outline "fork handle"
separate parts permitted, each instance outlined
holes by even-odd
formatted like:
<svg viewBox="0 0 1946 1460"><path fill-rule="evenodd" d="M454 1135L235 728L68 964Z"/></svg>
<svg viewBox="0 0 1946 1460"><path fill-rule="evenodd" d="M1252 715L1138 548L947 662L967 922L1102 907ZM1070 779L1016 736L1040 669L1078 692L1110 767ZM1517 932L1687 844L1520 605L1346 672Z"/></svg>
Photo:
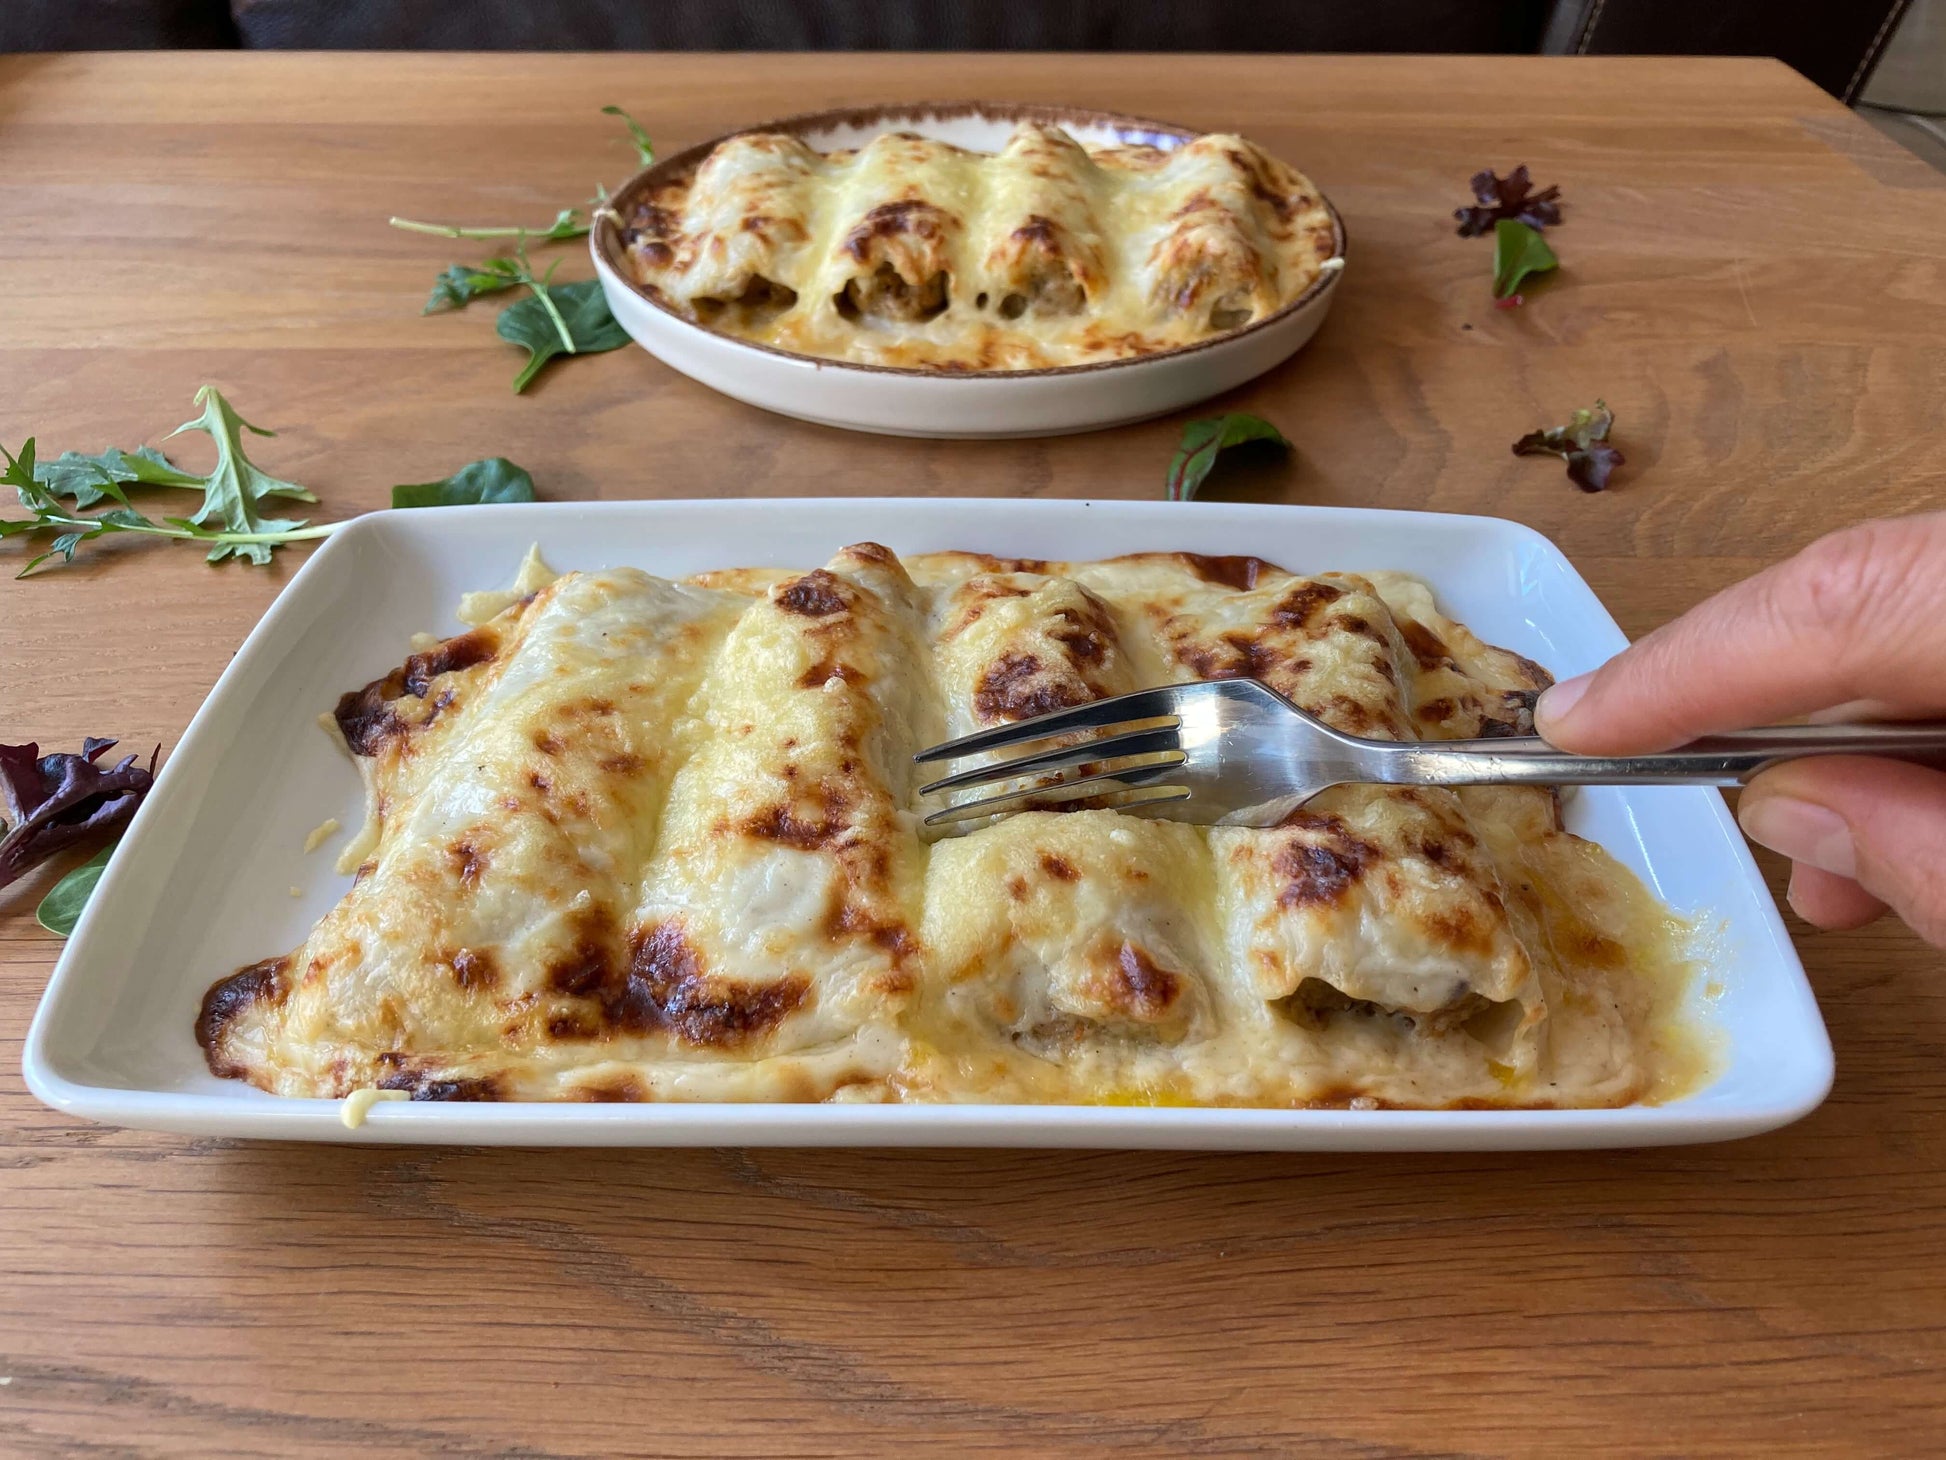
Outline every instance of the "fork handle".
<svg viewBox="0 0 1946 1460"><path fill-rule="evenodd" d="M1865 755L1946 768L1946 723L1781 725L1709 736L1662 752L1620 757L1586 756L1560 751L1538 736L1421 743L1398 747L1385 757L1391 783L1446 785L1487 784L1696 784L1726 786L1743 784L1761 770L1787 760L1830 755Z"/></svg>

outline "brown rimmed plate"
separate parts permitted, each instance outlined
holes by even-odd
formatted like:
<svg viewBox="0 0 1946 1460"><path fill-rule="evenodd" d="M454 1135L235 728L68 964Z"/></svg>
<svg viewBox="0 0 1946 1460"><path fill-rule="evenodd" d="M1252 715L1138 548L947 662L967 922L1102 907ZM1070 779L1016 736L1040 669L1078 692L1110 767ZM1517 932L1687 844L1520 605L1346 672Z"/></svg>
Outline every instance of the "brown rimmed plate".
<svg viewBox="0 0 1946 1460"><path fill-rule="evenodd" d="M635 340L665 363L720 392L771 411L819 423L875 433L946 438L983 438L1055 435L1102 428L1167 414L1236 387L1281 363L1310 339L1324 321L1342 274L1347 239L1342 217L1326 197L1335 233L1334 260L1304 292L1274 313L1232 332L1150 355L1081 365L1017 371L962 372L856 363L800 354L710 331L662 304L635 283L625 261L621 223L644 194L691 174L725 138L755 131L789 131L820 152L856 147L887 131L912 131L976 151L997 152L1018 123L1029 120L1060 126L1086 145L1144 144L1170 149L1198 137L1194 129L1111 112L1030 104L964 102L902 104L809 113L741 128L661 160L624 183L590 235L591 254L612 312Z"/></svg>

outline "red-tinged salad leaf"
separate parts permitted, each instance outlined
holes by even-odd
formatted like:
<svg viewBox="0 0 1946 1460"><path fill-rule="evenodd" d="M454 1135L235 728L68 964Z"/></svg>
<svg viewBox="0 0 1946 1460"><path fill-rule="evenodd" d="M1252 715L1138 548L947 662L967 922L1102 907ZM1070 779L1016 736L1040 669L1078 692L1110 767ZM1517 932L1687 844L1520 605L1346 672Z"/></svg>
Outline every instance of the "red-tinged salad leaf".
<svg viewBox="0 0 1946 1460"><path fill-rule="evenodd" d="M1502 219L1518 220L1537 230L1561 223L1558 185L1532 192L1528 168L1524 164L1518 166L1503 180L1490 169L1479 171L1469 180L1477 205L1455 210L1459 235L1463 237L1482 236Z"/></svg>
<svg viewBox="0 0 1946 1460"><path fill-rule="evenodd" d="M137 765L133 754L106 768L96 762L116 741L89 737L79 753L59 752L41 757L37 744L0 745L0 800L6 812L6 831L0 838L0 889L41 863L78 843L123 829L151 787L158 745L146 768Z"/></svg>
<svg viewBox="0 0 1946 1460"><path fill-rule="evenodd" d="M1170 464L1167 479L1167 499L1174 501L1192 501L1215 464L1219 453L1228 448L1249 442L1268 441L1287 451L1292 445L1272 423L1250 413L1234 412L1218 417L1196 419L1185 424L1179 446Z"/></svg>
<svg viewBox="0 0 1946 1460"><path fill-rule="evenodd" d="M1524 223L1503 219L1495 225L1495 246L1493 291L1497 304L1503 307L1516 306L1522 303L1519 287L1530 276L1551 271L1558 267L1558 259L1541 234Z"/></svg>
<svg viewBox="0 0 1946 1460"><path fill-rule="evenodd" d="M1554 454L1566 461L1568 478L1582 491L1592 493L1604 490L1612 471L1625 462L1624 455L1607 441L1615 418L1603 400L1598 399L1593 409L1577 409L1566 425L1533 431L1514 442L1512 449L1516 456Z"/></svg>

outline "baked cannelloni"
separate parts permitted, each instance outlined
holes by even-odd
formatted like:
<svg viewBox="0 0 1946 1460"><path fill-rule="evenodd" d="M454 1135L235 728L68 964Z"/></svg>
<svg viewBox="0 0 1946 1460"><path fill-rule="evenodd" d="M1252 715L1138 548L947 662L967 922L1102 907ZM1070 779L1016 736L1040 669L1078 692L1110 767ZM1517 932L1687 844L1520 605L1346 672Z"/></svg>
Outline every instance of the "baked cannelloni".
<svg viewBox="0 0 1946 1460"><path fill-rule="evenodd" d="M1168 151L1149 146L1084 147L1058 127L1023 121L997 154L981 154L909 132L881 133L860 149L819 154L788 133L747 133L718 144L692 173L657 186L622 217L629 270L650 296L707 327L795 352L871 364L966 371L1049 368L1138 356L1218 336L1272 315L1305 292L1340 248L1333 216L1310 181L1239 136L1203 135Z"/></svg>
<svg viewBox="0 0 1946 1460"><path fill-rule="evenodd" d="M949 552L907 559L862 543L812 570L723 570L677 584L627 568L557 577L532 558L512 592L468 598L469 633L427 646L340 703L327 722L364 771L371 817L348 857L356 882L297 950L235 972L209 989L195 1027L212 1070L281 1094L337 1097L371 1087L428 1099L1059 1101L1240 1104L1613 1105L1669 1093L1701 1070L1680 1010L1688 977L1682 930L1618 863L1563 828L1557 796L1528 788L1337 788L1268 829L1200 828L1127 815L1100 801L1058 800L936 843L921 835L912 753L938 739L1173 680L1251 675L1347 732L1398 739L1526 733L1545 671L1455 624L1420 581L1395 573L1295 575L1260 560L1161 553L1074 564Z"/></svg>

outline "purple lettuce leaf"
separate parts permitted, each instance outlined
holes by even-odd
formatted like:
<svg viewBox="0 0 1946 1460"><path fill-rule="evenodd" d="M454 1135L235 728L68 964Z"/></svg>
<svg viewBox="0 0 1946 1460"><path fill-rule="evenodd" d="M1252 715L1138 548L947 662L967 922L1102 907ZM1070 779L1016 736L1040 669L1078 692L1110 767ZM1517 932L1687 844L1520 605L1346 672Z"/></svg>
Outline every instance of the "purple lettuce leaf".
<svg viewBox="0 0 1946 1460"><path fill-rule="evenodd" d="M1479 236L1492 231L1496 222L1502 219L1518 220L1538 230L1561 223L1558 185L1533 193L1528 168L1522 163L1502 180L1490 168L1477 173L1469 180L1478 206L1458 208L1453 216L1459 221L1458 234L1463 237Z"/></svg>
<svg viewBox="0 0 1946 1460"><path fill-rule="evenodd" d="M1626 461L1623 454L1607 441L1615 418L1612 412L1599 398L1593 409L1577 409L1566 425L1531 431L1517 440L1511 449L1516 456L1550 454L1560 456L1566 462L1568 478L1584 492L1595 493L1605 489L1611 472Z"/></svg>
<svg viewBox="0 0 1946 1460"><path fill-rule="evenodd" d="M0 889L38 865L74 845L124 828L151 787L159 744L146 768L137 765L133 754L106 768L95 763L116 741L88 736L80 753L62 752L41 756L37 744L0 745L0 803L4 803L6 830L0 837Z"/></svg>

